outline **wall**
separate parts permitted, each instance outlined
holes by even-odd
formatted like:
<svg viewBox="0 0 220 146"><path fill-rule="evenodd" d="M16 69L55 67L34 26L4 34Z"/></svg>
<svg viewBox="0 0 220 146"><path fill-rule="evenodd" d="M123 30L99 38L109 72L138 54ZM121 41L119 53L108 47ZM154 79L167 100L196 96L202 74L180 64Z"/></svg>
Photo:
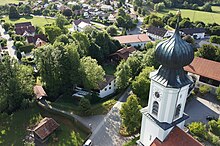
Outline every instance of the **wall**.
<svg viewBox="0 0 220 146"><path fill-rule="evenodd" d="M115 80L116 79L112 80L110 84L107 85L104 89L100 90L99 97L102 98L103 98L115 92L116 88ZM110 88L112 89L109 89Z"/></svg>

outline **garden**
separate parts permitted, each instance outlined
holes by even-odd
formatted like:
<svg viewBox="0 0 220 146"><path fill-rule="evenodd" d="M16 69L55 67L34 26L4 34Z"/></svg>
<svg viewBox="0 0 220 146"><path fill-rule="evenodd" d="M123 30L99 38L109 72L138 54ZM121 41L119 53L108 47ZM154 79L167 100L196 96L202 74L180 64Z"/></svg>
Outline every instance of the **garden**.
<svg viewBox="0 0 220 146"><path fill-rule="evenodd" d="M82 144L88 135L88 133L81 128L76 122L65 117L57 115L44 111L41 109L35 104L32 105L32 106L26 109L23 109L18 111L11 115L1 114L0 117L0 145L22 145L24 144L24 140L28 133L26 129L31 126L35 125L37 123L44 117L52 117L57 122L61 125L60 126L57 131L53 134L51 136L47 142L45 143L49 145L55 145L53 144L60 145L82 145Z"/></svg>

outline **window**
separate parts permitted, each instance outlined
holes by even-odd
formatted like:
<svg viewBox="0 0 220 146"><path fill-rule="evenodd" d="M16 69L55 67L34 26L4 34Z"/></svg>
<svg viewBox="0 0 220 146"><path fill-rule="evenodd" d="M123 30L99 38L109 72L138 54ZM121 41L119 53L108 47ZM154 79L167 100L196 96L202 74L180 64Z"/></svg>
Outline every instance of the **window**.
<svg viewBox="0 0 220 146"><path fill-rule="evenodd" d="M109 91L111 88L112 87L109 87Z"/></svg>
<svg viewBox="0 0 220 146"><path fill-rule="evenodd" d="M108 84L111 85L111 82Z"/></svg>
<svg viewBox="0 0 220 146"><path fill-rule="evenodd" d="M107 89L108 88L105 88L105 92Z"/></svg>
<svg viewBox="0 0 220 146"><path fill-rule="evenodd" d="M178 118L180 114L181 106L180 104L179 104L176 109L175 114L175 118Z"/></svg>
<svg viewBox="0 0 220 146"><path fill-rule="evenodd" d="M158 113L159 105L157 101L154 101L153 103L152 114L156 115L157 117Z"/></svg>

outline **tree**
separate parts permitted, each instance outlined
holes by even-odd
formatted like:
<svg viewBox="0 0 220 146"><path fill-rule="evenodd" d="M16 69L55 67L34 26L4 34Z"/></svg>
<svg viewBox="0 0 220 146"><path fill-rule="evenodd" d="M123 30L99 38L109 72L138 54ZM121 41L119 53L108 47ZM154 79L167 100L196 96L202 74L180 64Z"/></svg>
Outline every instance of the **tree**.
<svg viewBox="0 0 220 146"><path fill-rule="evenodd" d="M220 85L216 90L217 99L220 100Z"/></svg>
<svg viewBox="0 0 220 146"><path fill-rule="evenodd" d="M157 69L159 66L159 64L155 58L155 49L153 48L150 49L149 48L146 54L143 59L143 66L150 66L151 67L152 66Z"/></svg>
<svg viewBox="0 0 220 146"><path fill-rule="evenodd" d="M205 125L200 122L193 122L188 126L190 131L190 132L197 136L204 138L207 136L206 127Z"/></svg>
<svg viewBox="0 0 220 146"><path fill-rule="evenodd" d="M220 36L214 35L210 37L210 41L211 43L215 43L220 44Z"/></svg>
<svg viewBox="0 0 220 146"><path fill-rule="evenodd" d="M30 15L31 11L32 13L32 8L28 5L24 5L23 9L23 13L26 15Z"/></svg>
<svg viewBox="0 0 220 146"><path fill-rule="evenodd" d="M98 83L102 82L103 80L104 82L104 77L105 73L101 66L97 64L97 62L96 60L91 58L92 57L84 57L80 59L80 72L82 77L82 81L85 88L90 89L97 89L98 87Z"/></svg>
<svg viewBox="0 0 220 146"><path fill-rule="evenodd" d="M113 25L112 25L110 26L106 29L106 30L108 34L112 36L116 36L117 34L117 27Z"/></svg>
<svg viewBox="0 0 220 146"><path fill-rule="evenodd" d="M56 37L60 36L62 33L61 29L59 27L55 26L45 26L45 33L48 37L49 41L52 43L55 41Z"/></svg>
<svg viewBox="0 0 220 146"><path fill-rule="evenodd" d="M68 17L72 16L73 13L72 10L68 8L69 9L64 9L62 13L64 16Z"/></svg>
<svg viewBox="0 0 220 146"><path fill-rule="evenodd" d="M189 35L187 35L182 38L182 39L191 44L194 46L195 44L195 42L194 38Z"/></svg>
<svg viewBox="0 0 220 146"><path fill-rule="evenodd" d="M154 10L160 12L164 10L165 6L164 2L159 3L154 5Z"/></svg>
<svg viewBox="0 0 220 146"><path fill-rule="evenodd" d="M212 60L216 60L217 56L216 55L216 49L218 48L210 44L204 44L199 50L198 48L198 53L197 51L198 56L206 59Z"/></svg>
<svg viewBox="0 0 220 146"><path fill-rule="evenodd" d="M83 99L82 97L79 103L79 105L80 111L81 111L83 115L89 115L91 112L90 113L91 109L91 105L89 100L84 97Z"/></svg>
<svg viewBox="0 0 220 146"><path fill-rule="evenodd" d="M129 133L133 133L140 128L141 124L141 115L140 111L141 107L138 102L137 97L134 95L130 95L125 103L123 104L122 105L120 112L120 113L122 120L123 126L125 126L127 132Z"/></svg>
<svg viewBox="0 0 220 146"><path fill-rule="evenodd" d="M4 112L11 113L20 108L23 101L33 96L33 88L34 82L33 71L32 67L18 64L17 60L12 59L7 55L3 57L2 62L0 62L0 66L1 72L0 76L1 80L0 85L0 93L1 91L0 98L0 112Z"/></svg>
<svg viewBox="0 0 220 146"><path fill-rule="evenodd" d="M216 35L220 36L220 26L215 26L211 28L211 33L212 35Z"/></svg>
<svg viewBox="0 0 220 146"><path fill-rule="evenodd" d="M42 0L43 5L44 4L48 4L48 0Z"/></svg>
<svg viewBox="0 0 220 146"><path fill-rule="evenodd" d="M132 83L132 89L133 93L137 95L138 97L148 101L149 95L150 85L150 81L149 76L150 72L154 71L154 68L152 67L146 67L146 68L142 70L142 71L135 79Z"/></svg>
<svg viewBox="0 0 220 146"><path fill-rule="evenodd" d="M62 15L58 15L56 21L56 25L61 29L63 29L65 24L69 23L68 22L68 20Z"/></svg>
<svg viewBox="0 0 220 146"><path fill-rule="evenodd" d="M208 3L206 3L202 8L202 10L209 12L212 12L212 7L211 9L212 6Z"/></svg>
<svg viewBox="0 0 220 146"><path fill-rule="evenodd" d="M18 19L20 16L18 12L16 7L15 6L11 6L9 10L9 19Z"/></svg>
<svg viewBox="0 0 220 146"><path fill-rule="evenodd" d="M131 77L130 73L130 69L129 67L123 59L118 66L117 66L115 74L116 78L116 85L118 89L122 89L126 88L129 84L129 80Z"/></svg>
<svg viewBox="0 0 220 146"><path fill-rule="evenodd" d="M190 20L186 19L184 19L180 22L179 27L182 28L189 28L193 27L192 21L191 23Z"/></svg>

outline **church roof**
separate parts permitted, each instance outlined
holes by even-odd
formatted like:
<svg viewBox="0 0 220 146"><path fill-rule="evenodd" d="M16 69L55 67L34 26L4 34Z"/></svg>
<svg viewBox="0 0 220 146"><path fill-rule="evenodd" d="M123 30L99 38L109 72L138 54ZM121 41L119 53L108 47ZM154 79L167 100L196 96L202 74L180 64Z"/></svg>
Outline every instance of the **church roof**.
<svg viewBox="0 0 220 146"><path fill-rule="evenodd" d="M178 126L174 127L167 137L164 141L165 142L162 142L156 138L152 143L150 146L202 146L202 144L196 140L190 135L185 132L178 127L176 127Z"/></svg>

